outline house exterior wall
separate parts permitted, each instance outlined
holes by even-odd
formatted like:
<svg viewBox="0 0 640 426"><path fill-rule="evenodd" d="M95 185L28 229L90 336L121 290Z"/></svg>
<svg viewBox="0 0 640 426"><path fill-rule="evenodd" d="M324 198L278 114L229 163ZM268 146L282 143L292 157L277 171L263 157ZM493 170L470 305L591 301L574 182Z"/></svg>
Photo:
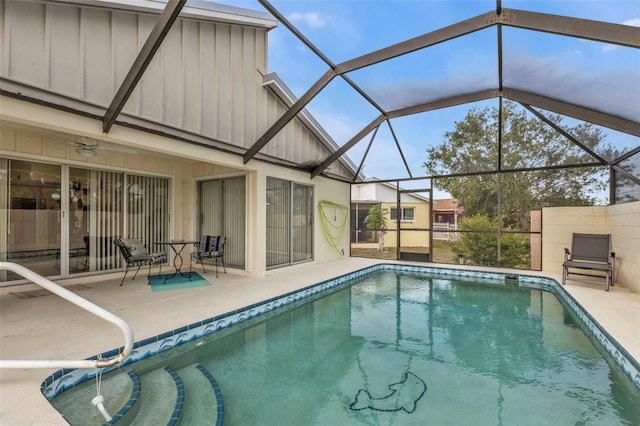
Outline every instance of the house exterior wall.
<svg viewBox="0 0 640 426"><path fill-rule="evenodd" d="M267 32L278 23L271 18L252 19L240 14L218 13L217 17L181 13L153 58L117 120L145 127L153 123L154 128L166 134L174 130L189 135L197 135L199 142L227 146L232 151L243 153L286 111L284 105L263 86L263 77L267 70ZM0 54L2 61L0 76L5 79L0 88L36 98L44 97L51 102L103 115L159 17L161 3L138 1L143 6L126 10L112 2L103 8L75 3L29 2L9 0L0 2ZM327 158L331 152L296 118L280 132L261 151L262 155L298 164ZM350 173L337 161L327 172L347 178Z"/></svg>
<svg viewBox="0 0 640 426"><path fill-rule="evenodd" d="M402 208L415 208L415 219L411 221L404 220L400 222L401 235L401 239L400 243L401 247L429 247L429 231L401 230L408 228L418 228L429 229L429 203L408 203L402 202ZM382 208L387 210L386 216L388 221L388 230L385 239L385 247L395 247L397 243L397 234L396 221L390 220L390 214L391 208L396 208L397 203L382 203Z"/></svg>
<svg viewBox="0 0 640 426"><path fill-rule="evenodd" d="M640 292L640 202L635 202L617 205L586 207L570 207L542 208L542 246L543 254L542 271L550 274L561 275L565 248L571 248L571 234L575 232L580 233L599 233L612 234L612 240L613 250L616 254L616 262L615 285L619 285L637 293Z"/></svg>
<svg viewBox="0 0 640 426"><path fill-rule="evenodd" d="M139 0L115 2L98 0L68 3L46 1L30 2L7 0L0 3L0 86L8 95L0 98L0 157L106 170L120 171L171 178L170 239L197 239L197 181L237 175L246 175L246 230L245 271L229 271L258 277L266 274L266 179L272 177L313 185L315 214L313 249L314 262L321 262L338 258L348 249L348 232L343 238L338 251L328 245L322 235L316 203L323 198L348 206L349 184L319 176L312 180L308 172L290 168L298 163L315 162L331 155L327 143L308 127L307 121L295 118L266 145L255 158L267 160L244 163L242 155L285 111L286 105L263 81L267 68L267 32L278 24L268 14L229 7L214 12L185 7L167 35L108 134L102 132L102 117L155 24L164 5L155 1ZM136 155L117 152L85 158L76 153L74 141L77 136L88 137L105 146L109 144L136 150ZM339 177L351 178L350 171L337 161L327 172ZM21 97L42 100L37 104Z"/></svg>
<svg viewBox="0 0 640 426"><path fill-rule="evenodd" d="M391 220L390 212L397 207L397 188L393 185L373 182L351 185L351 203L367 203L380 204L382 208L387 210L386 216L387 220L387 231L385 236L384 246L388 248L395 248L397 244L397 233L396 222ZM423 199L410 193L401 193L401 208L415 208L415 216L413 221L401 221L400 225L401 229L414 228L428 229L430 222L429 203ZM401 233L400 247L429 247L429 231L408 230ZM364 242L351 244L355 248L377 248L377 243ZM361 229L365 226L360 224Z"/></svg>
<svg viewBox="0 0 640 426"><path fill-rule="evenodd" d="M315 197L314 213L315 217L313 250L315 262L322 262L343 257L324 241L318 217L317 202L323 198L345 205L349 204L349 184L322 177L311 180L308 173L257 161L243 165L241 157L203 147L191 146L185 151L185 143L131 129L117 129L117 142L141 150L135 155L111 151L108 155L97 155L88 159L81 157L76 153L73 138L61 136L59 132L70 134L78 133L95 124L73 114L11 99L0 103L0 119L4 123L0 129L0 157L21 159L74 166L148 174L170 178L172 183L170 237L178 239L197 239L196 207L197 181L206 178L213 178L235 174L245 174L247 178L247 223L246 228L247 242L245 271L229 270L230 273L239 273L257 277L267 274L265 265L266 251L265 220L266 178L270 176L313 185ZM340 246L348 254L348 236L346 232ZM37 117L38 128L26 127L26 123L35 124L32 117Z"/></svg>

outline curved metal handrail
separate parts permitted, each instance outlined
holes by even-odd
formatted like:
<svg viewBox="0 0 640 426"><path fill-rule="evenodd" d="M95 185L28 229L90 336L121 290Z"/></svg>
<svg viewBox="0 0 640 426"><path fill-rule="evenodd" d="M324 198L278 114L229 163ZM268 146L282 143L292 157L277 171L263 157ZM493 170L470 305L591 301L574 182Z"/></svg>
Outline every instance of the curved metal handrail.
<svg viewBox="0 0 640 426"><path fill-rule="evenodd" d="M133 332L129 325L119 317L40 275L21 265L10 262L0 262L0 270L9 270L19 275L65 299L85 310L117 326L123 332L125 339L123 351L116 357L109 359L87 360L0 360L0 368L101 368L113 366L124 361L131 352L133 348L134 341Z"/></svg>

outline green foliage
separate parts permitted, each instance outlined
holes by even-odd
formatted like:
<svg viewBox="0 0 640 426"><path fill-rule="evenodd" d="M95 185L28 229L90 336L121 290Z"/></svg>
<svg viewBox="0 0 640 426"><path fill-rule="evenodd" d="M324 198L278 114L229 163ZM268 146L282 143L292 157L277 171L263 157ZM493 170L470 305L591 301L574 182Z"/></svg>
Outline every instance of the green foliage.
<svg viewBox="0 0 640 426"><path fill-rule="evenodd" d="M547 170L496 173L499 169L504 171L563 165L575 165L598 162L595 158L574 144L553 128L536 117L531 116L512 102L504 101L502 111L502 148L498 150L498 108L470 109L464 120L455 124L455 129L445 133L443 143L426 149L428 157L424 165L430 175L447 175L474 172L492 172L484 175L445 178L434 180L434 186L447 191L464 207L467 215L483 214L494 220L498 215L498 195L501 190L501 206L502 226L528 231L531 211L547 206L578 206L593 205L596 200L595 194L605 189L604 168L583 167ZM610 147L604 143L604 134L591 124L581 124L564 129L590 149L609 155L613 153ZM556 115L547 117L560 127L563 118Z"/></svg>
<svg viewBox="0 0 640 426"><path fill-rule="evenodd" d="M385 250L384 247L384 236L386 232L387 226L387 217L388 209L380 207L382 205L375 205L370 208L368 215L365 217L364 222L365 225L369 230L376 231L378 239L378 246L377 250L381 252Z"/></svg>
<svg viewBox="0 0 640 426"><path fill-rule="evenodd" d="M368 215L365 217L364 222L365 226L370 230L376 230L385 231L387 228L387 221L386 214L388 213L388 209L380 207L382 205L375 205L370 208Z"/></svg>
<svg viewBox="0 0 640 426"><path fill-rule="evenodd" d="M457 262L457 254L463 254L465 258L465 263L484 266L498 266L510 268L521 266L529 267L529 258L530 244L528 235L508 233L501 233L501 256L500 263L498 263L498 238L497 234L498 224L496 219L491 220L487 215L476 215L465 217L459 224L459 230L476 232L459 232L459 239L450 243L452 251L455 255L454 262Z"/></svg>

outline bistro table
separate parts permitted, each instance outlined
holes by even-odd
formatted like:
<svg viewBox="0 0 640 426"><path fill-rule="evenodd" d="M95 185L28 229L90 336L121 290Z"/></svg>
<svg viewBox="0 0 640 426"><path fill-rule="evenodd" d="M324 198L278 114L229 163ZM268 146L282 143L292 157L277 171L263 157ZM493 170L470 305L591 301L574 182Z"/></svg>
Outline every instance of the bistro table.
<svg viewBox="0 0 640 426"><path fill-rule="evenodd" d="M185 278L188 278L190 282L191 280L192 273L185 273L181 271L184 261L182 255L184 248L188 245L194 245L198 243L198 241L174 240L173 241L161 242L156 242L155 245L167 246L171 247L172 251L174 252L173 263L175 270L173 274L165 276L163 284L169 280L179 275Z"/></svg>

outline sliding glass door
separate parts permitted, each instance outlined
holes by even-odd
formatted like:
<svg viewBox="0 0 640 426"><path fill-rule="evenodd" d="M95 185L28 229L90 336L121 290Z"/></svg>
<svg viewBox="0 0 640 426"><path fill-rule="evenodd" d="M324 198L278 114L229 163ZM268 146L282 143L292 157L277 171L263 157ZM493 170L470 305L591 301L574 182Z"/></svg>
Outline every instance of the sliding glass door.
<svg viewBox="0 0 640 426"><path fill-rule="evenodd" d="M12 159L2 158L0 162L0 220L6 232L0 232L0 259L21 264L43 276L68 276L73 274L109 270L120 268L122 260L113 240L120 237L139 238L151 248L154 242L166 240L169 228L169 179ZM0 279L8 281L22 279L14 274L4 273Z"/></svg>
<svg viewBox="0 0 640 426"><path fill-rule="evenodd" d="M199 182L198 192L199 196L199 235L220 235L226 237L225 254L225 265L241 269L245 267L246 213L246 181L245 176L236 176Z"/></svg>
<svg viewBox="0 0 640 426"><path fill-rule="evenodd" d="M313 187L275 178L267 177L266 234L266 263L267 267L283 266L294 263L313 260Z"/></svg>

